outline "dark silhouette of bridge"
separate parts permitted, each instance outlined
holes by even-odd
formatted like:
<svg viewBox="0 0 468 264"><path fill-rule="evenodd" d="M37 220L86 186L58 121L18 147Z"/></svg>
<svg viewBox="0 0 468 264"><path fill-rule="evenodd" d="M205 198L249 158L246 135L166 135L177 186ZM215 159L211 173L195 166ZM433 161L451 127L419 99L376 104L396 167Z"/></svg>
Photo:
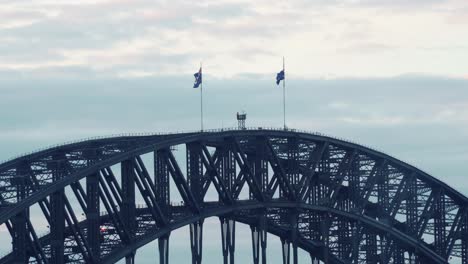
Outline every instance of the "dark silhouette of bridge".
<svg viewBox="0 0 468 264"><path fill-rule="evenodd" d="M312 263L468 263L468 199L448 185L416 168L390 156L364 146L315 133L257 128L221 130L187 133L140 135L127 135L87 140L53 147L25 155L0 164L0 224L7 226L12 242L12 252L0 258L0 263L113 263L124 258L130 263L134 263L137 249L154 240L158 240L160 263L169 264L168 251L171 231L184 226L190 226L190 246L193 264L202 264L203 222L208 217L219 216L224 264L234 264L236 222L247 224L251 227L253 263L266 263L267 232L277 236L282 241L283 263L298 263L298 247L310 253ZM32 207L39 207L50 228L50 232L44 236L37 235L30 212ZM207 192L213 188L216 192L216 199L208 199ZM173 197L180 197L184 202L175 204ZM176 157L175 151L185 153L182 158ZM137 205L138 199L144 201L144 205Z"/></svg>

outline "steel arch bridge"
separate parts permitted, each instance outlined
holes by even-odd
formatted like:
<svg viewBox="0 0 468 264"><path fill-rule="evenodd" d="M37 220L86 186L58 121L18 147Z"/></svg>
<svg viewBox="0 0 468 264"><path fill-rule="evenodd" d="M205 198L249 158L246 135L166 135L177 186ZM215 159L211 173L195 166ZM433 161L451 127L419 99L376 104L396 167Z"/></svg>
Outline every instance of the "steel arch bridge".
<svg viewBox="0 0 468 264"><path fill-rule="evenodd" d="M468 199L444 183L416 168L388 155L360 145L315 133L257 128L240 130L233 129L159 135L121 136L88 140L54 147L23 156L0 164L0 223L8 228L13 250L0 259L0 263L114 263L123 258L129 263L134 263L137 249L157 238L161 264L169 263L168 255L170 231L189 225L192 264L202 263L203 222L208 217L219 216L224 264L234 264L235 238L235 222L244 223L251 227L253 264L266 263L267 233L278 236L282 242L283 263L298 262L298 247L310 253L312 263L468 263ZM40 208L41 216L49 224L50 232L40 237L36 232L32 208ZM174 196L182 199L182 203L174 203ZM208 197L212 189L216 195Z"/></svg>

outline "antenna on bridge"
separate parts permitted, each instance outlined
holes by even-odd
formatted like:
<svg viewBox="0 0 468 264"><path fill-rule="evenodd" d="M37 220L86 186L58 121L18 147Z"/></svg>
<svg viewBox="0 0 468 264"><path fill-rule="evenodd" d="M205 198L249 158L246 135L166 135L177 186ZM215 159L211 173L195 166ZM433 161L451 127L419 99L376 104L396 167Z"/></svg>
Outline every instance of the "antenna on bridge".
<svg viewBox="0 0 468 264"><path fill-rule="evenodd" d="M246 129L245 123L247 114L243 111L241 113L237 112L238 128L240 129L244 129L242 130Z"/></svg>

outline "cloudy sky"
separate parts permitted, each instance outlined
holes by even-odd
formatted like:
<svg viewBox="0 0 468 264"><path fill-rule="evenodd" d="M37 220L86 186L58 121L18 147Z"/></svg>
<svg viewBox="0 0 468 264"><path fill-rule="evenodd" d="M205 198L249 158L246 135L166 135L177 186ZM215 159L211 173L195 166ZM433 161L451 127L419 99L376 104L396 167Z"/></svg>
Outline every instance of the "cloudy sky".
<svg viewBox="0 0 468 264"><path fill-rule="evenodd" d="M203 61L206 128L235 127L235 112L245 110L248 114L247 125L280 127L282 123L282 92L274 83L275 73L281 68L282 56L286 56L287 92L287 120L290 127L322 132L371 146L417 166L468 195L467 173L468 155L466 148L468 144L468 2L464 0L421 0L417 1L389 0L292 0L288 1L244 0L156 1L104 0L60 1L56 0L12 1L0 0L0 160L48 145L86 137L126 132L172 131L199 129L199 91L191 88L194 73ZM220 263L218 225L211 230L214 242L206 244L209 262ZM181 250L188 251L187 232L181 232L171 243L182 243ZM145 256L151 264L156 245L152 245ZM250 256L248 239L243 240L244 256Z"/></svg>
<svg viewBox="0 0 468 264"><path fill-rule="evenodd" d="M0 67L3 75L21 78L40 77L93 77L128 78L188 73L202 60L208 73L220 78L233 77L244 74L268 74L276 70L281 56L286 56L290 77L303 78L384 77L406 74L426 74L457 78L467 78L468 4L463 0L421 0L417 1L389 0L304 0L282 1L260 0L211 0L193 1L173 0L169 1L95 0L67 1L49 0L23 1L2 1L0 12L0 43L1 56Z"/></svg>

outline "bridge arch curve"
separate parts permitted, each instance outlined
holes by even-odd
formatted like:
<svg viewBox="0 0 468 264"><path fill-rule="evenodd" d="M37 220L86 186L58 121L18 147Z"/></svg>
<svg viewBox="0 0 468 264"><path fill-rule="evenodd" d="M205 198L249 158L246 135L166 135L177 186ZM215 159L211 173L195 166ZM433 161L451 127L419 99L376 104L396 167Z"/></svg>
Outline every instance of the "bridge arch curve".
<svg viewBox="0 0 468 264"><path fill-rule="evenodd" d="M441 181L408 164L390 156L363 146L321 135L294 131L257 129L253 130L222 130L193 133L141 136L127 136L89 140L52 148L25 156L0 164L0 223L7 226L13 239L13 252L2 259L20 262L26 258L39 263L49 263L62 254L71 256L70 260L98 263L122 254L144 240L132 234L142 225L138 220L135 192L143 198L148 214L144 225L162 227L174 222L174 212L181 209L171 204L169 184L173 183L184 202L183 208L196 219L212 206L219 208L237 208L246 202L257 205L259 223L252 226L264 232L274 229L275 221L282 224L287 236L282 238L310 251L317 250L300 243L306 236L298 225L311 226L309 231L317 237L331 254L331 259L353 263L364 260L377 263L388 261L404 263L410 259L444 263L454 257L467 264L467 198ZM51 231L47 239L38 237L28 215L28 208L36 204L40 206L51 227ZM116 231L113 240L100 234L103 216L99 217L99 208L104 208ZM325 210L329 214L338 215L347 221L332 223L320 233L314 228L322 222L321 214L315 213ZM171 148L181 144L185 146L186 174ZM215 205L203 200L210 186L214 186L219 198ZM154 172L149 172L141 155L154 152ZM298 209L313 212L309 219L299 213L295 222L289 219L289 211ZM270 214L264 204L283 202L282 213ZM344 241L349 241L353 231L359 234L358 244L352 251ZM81 224L73 213L79 206L88 219ZM72 235L69 249L64 242L64 231L69 229ZM117 179L111 167L120 163L122 179ZM66 198L74 195L79 204L73 204ZM248 197L243 200L238 197L247 190ZM233 214L225 219L243 220ZM64 193L64 187L72 188L73 193ZM357 230L353 223L364 226Z"/></svg>

